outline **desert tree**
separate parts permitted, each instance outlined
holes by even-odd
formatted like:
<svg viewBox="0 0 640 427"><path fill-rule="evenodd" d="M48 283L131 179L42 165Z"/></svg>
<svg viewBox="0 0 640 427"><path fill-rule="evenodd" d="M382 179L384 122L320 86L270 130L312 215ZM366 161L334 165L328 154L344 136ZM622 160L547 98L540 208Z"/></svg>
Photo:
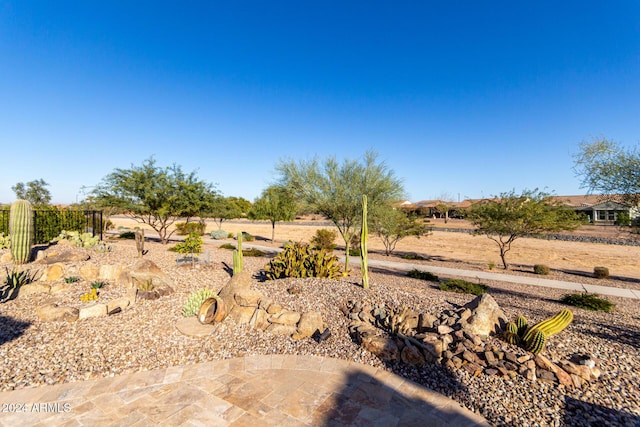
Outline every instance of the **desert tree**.
<svg viewBox="0 0 640 427"><path fill-rule="evenodd" d="M373 209L378 205L396 202L404 198L405 193L401 182L384 162L378 162L378 153L368 150L362 161L354 160L345 160L341 163L332 156L321 161L317 158L306 161L283 160L277 164L276 169L280 175L279 185L291 190L295 196L315 211L333 222L345 243L345 275L349 270L349 257L350 243L359 230L357 228L361 221L363 195L367 195L369 208Z"/></svg>
<svg viewBox="0 0 640 427"><path fill-rule="evenodd" d="M449 217L450 212L455 209L456 205L453 196L447 193L443 193L437 198L437 202L435 206L435 210L440 214L440 217L444 218L444 224L448 223Z"/></svg>
<svg viewBox="0 0 640 427"><path fill-rule="evenodd" d="M193 217L202 215L211 205L218 195L212 184L204 182L198 179L195 172L185 173L180 166L159 167L153 158L145 160L140 166L131 165L130 169L116 169L104 178L99 185L95 186L92 192L93 200L97 203L118 207L128 216L138 222L146 224L158 233L162 244L166 244L175 230L171 230L171 226L180 218L186 218L187 222Z"/></svg>
<svg viewBox="0 0 640 427"><path fill-rule="evenodd" d="M414 236L418 238L431 234L431 228L424 221L413 214L408 213L401 209L390 205L380 205L371 213L371 226L372 230L381 240L385 248L385 255L388 256L394 251L396 246L399 241L409 236Z"/></svg>
<svg viewBox="0 0 640 427"><path fill-rule="evenodd" d="M579 151L574 157L574 170L577 176L582 178L582 187L591 192L601 193L603 197L633 206L640 204L640 152L637 147L626 148L614 141L609 140L604 137L594 138L589 141L583 141L579 146Z"/></svg>
<svg viewBox="0 0 640 427"><path fill-rule="evenodd" d="M50 203L51 197L49 190L46 187L50 185L41 178L36 180L30 181L26 183L20 182L11 187L13 192L16 194L16 198L27 200L35 207L42 207Z"/></svg>
<svg viewBox="0 0 640 427"><path fill-rule="evenodd" d="M296 218L297 205L294 197L290 191L283 187L272 185L265 189L262 193L260 197L255 200L248 214L249 219L264 220L269 220L272 226L271 241L273 244L275 233L275 226L277 222L284 221L290 221Z"/></svg>
<svg viewBox="0 0 640 427"><path fill-rule="evenodd" d="M247 215L249 208L250 210L251 203L244 199L235 197L228 197L218 196L209 205L206 211L206 216L213 219L220 230L222 227L222 223L226 220L241 218Z"/></svg>
<svg viewBox="0 0 640 427"><path fill-rule="evenodd" d="M565 230L575 230L583 223L583 219L574 211L562 205L549 194L536 189L534 190L525 190L520 194L516 194L514 190L499 195L491 199L487 199L472 205L468 211L467 219L475 226L475 234L485 235L498 245L504 269L508 268L506 255L514 241L518 238Z"/></svg>

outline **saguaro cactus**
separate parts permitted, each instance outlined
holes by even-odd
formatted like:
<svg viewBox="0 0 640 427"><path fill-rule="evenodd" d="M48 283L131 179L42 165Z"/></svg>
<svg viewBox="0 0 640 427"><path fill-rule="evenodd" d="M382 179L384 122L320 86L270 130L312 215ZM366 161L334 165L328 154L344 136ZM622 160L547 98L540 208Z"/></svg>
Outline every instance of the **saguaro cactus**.
<svg viewBox="0 0 640 427"><path fill-rule="evenodd" d="M30 257L34 236L33 212L32 207L30 202L26 200L16 200L11 206L9 224L9 231L11 238L11 251L13 258L15 264L22 264L28 262Z"/></svg>
<svg viewBox="0 0 640 427"><path fill-rule="evenodd" d="M242 237L242 232L239 232L237 236L237 249L233 253L233 271L234 275L243 272L243 260Z"/></svg>
<svg viewBox="0 0 640 427"><path fill-rule="evenodd" d="M367 196L363 194L362 199L362 223L360 241L361 265L362 285L364 289L369 289L368 261L367 244L368 239L367 210Z"/></svg>

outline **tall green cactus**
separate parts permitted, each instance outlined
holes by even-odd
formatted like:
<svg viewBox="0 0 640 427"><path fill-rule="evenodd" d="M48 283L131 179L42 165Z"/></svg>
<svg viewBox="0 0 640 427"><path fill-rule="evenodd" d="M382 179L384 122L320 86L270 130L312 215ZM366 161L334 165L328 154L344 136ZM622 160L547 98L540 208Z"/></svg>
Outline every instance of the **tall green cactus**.
<svg viewBox="0 0 640 427"><path fill-rule="evenodd" d="M242 232L239 232L237 236L237 249L233 253L233 271L234 275L243 272L243 260L242 237Z"/></svg>
<svg viewBox="0 0 640 427"><path fill-rule="evenodd" d="M11 251L13 258L15 264L22 264L29 261L34 237L33 210L30 202L26 200L16 200L10 207L9 231L11 238Z"/></svg>
<svg viewBox="0 0 640 427"><path fill-rule="evenodd" d="M367 208L367 196L363 194L362 199L362 223L360 241L361 265L362 285L365 290L369 288L368 260L367 243L368 239Z"/></svg>

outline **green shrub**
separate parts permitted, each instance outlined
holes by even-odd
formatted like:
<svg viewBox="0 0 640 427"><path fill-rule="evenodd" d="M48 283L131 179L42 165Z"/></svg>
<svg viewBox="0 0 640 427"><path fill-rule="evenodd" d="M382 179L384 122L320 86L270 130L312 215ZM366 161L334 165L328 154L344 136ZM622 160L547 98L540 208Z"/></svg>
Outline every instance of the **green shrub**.
<svg viewBox="0 0 640 427"><path fill-rule="evenodd" d="M201 236L198 232L192 231L184 241L179 243L175 245L175 251L184 255L191 254L191 264L193 268L195 265L195 256L199 255L202 251L203 240Z"/></svg>
<svg viewBox="0 0 640 427"><path fill-rule="evenodd" d="M439 289L446 291L450 291L462 293L466 293L476 295L481 295L485 293L489 286L479 283L475 283L466 281L462 279L448 279L440 284Z"/></svg>
<svg viewBox="0 0 640 427"><path fill-rule="evenodd" d="M249 233L243 231L242 234L242 240L245 242L250 242L255 240L255 237Z"/></svg>
<svg viewBox="0 0 640 427"><path fill-rule="evenodd" d="M219 248L224 249L235 250L236 248L236 246L230 243L221 244Z"/></svg>
<svg viewBox="0 0 640 427"><path fill-rule="evenodd" d="M334 279L342 276L341 267L337 257L328 252L311 248L309 244L295 243L289 245L273 259L269 263L265 268L266 278L272 280L290 277L303 278L309 277L328 278Z"/></svg>
<svg viewBox="0 0 640 427"><path fill-rule="evenodd" d="M601 298L596 294L584 292L582 293L578 293L566 294L561 297L560 301L565 304L589 310L610 312L615 305L615 304L605 299Z"/></svg>
<svg viewBox="0 0 640 427"><path fill-rule="evenodd" d="M183 306L182 311L182 316L187 317L197 315L204 301L216 295L216 292L210 289L199 289L199 290L192 292L188 297Z"/></svg>
<svg viewBox="0 0 640 427"><path fill-rule="evenodd" d="M358 257L361 256L361 251L359 247L355 248L350 248L349 253L350 256Z"/></svg>
<svg viewBox="0 0 640 427"><path fill-rule="evenodd" d="M70 284L78 282L81 280L79 277L75 276L69 276L71 277L67 277L63 280L65 280L65 283Z"/></svg>
<svg viewBox="0 0 640 427"><path fill-rule="evenodd" d="M616 225L625 227L631 225L631 219L629 213L625 212L618 212L616 216L616 219L614 223Z"/></svg>
<svg viewBox="0 0 640 427"><path fill-rule="evenodd" d="M604 267L594 267L594 277L600 279L604 279L609 278L609 272L608 268Z"/></svg>
<svg viewBox="0 0 640 427"><path fill-rule="evenodd" d="M533 270L535 274L542 275L547 275L550 273L550 269L547 265L543 264L536 264L533 266Z"/></svg>
<svg viewBox="0 0 640 427"><path fill-rule="evenodd" d="M195 233L201 237L204 233L207 225L203 222L190 222L186 223L175 223L176 231L177 235L188 235L192 233Z"/></svg>
<svg viewBox="0 0 640 427"><path fill-rule="evenodd" d="M311 239L311 244L314 249L324 250L328 252L332 252L336 247L335 240L337 236L337 232L335 230L318 229L315 234Z"/></svg>
<svg viewBox="0 0 640 427"><path fill-rule="evenodd" d="M425 260L426 258L416 253L406 253L401 256L402 259L411 260Z"/></svg>
<svg viewBox="0 0 640 427"><path fill-rule="evenodd" d="M122 239L127 239L131 240L135 239L135 232L133 231L123 231L122 233L121 231L118 237Z"/></svg>
<svg viewBox="0 0 640 427"><path fill-rule="evenodd" d="M244 249L243 252L243 256L260 257L267 255L265 253L265 252L255 248L250 248L248 249Z"/></svg>
<svg viewBox="0 0 640 427"><path fill-rule="evenodd" d="M215 230L210 233L210 237L213 239L218 240L228 238L228 232L227 232L223 230Z"/></svg>
<svg viewBox="0 0 640 427"><path fill-rule="evenodd" d="M436 282L440 281L439 280L438 276L430 272L413 269L407 273L407 276L412 278L429 281Z"/></svg>

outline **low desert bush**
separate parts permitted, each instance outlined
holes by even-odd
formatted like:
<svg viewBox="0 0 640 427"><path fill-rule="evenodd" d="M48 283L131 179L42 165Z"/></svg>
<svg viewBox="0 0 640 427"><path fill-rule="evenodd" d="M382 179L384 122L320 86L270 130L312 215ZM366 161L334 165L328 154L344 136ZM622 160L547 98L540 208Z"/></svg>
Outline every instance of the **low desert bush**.
<svg viewBox="0 0 640 427"><path fill-rule="evenodd" d="M448 279L440 284L439 289L446 291L451 291L460 293L464 293L476 295L481 295L485 293L488 288L488 286L481 283L475 283L466 281L462 279Z"/></svg>
<svg viewBox="0 0 640 427"><path fill-rule="evenodd" d="M221 230L215 230L210 233L210 237L215 240L217 240L224 239L229 237L229 233L227 231Z"/></svg>
<svg viewBox="0 0 640 427"><path fill-rule="evenodd" d="M439 280L438 276L430 272L426 271L422 271L417 269L413 269L407 273L407 276L412 278L429 281L434 282L438 282Z"/></svg>
<svg viewBox="0 0 640 427"><path fill-rule="evenodd" d="M122 233L121 231L118 237L122 239L135 239L135 232L133 231L123 231Z"/></svg>
<svg viewBox="0 0 640 427"><path fill-rule="evenodd" d="M600 279L604 279L609 278L609 271L607 267L594 267L594 277Z"/></svg>
<svg viewBox="0 0 640 427"><path fill-rule="evenodd" d="M337 232L333 230L321 229L317 229L315 235L311 239L311 243L312 247L316 249L325 250L331 253L336 247L335 240L337 236Z"/></svg>
<svg viewBox="0 0 640 427"><path fill-rule="evenodd" d="M542 275L547 275L550 273L550 269L547 265L543 264L536 264L533 266L533 270L535 274Z"/></svg>
<svg viewBox="0 0 640 427"><path fill-rule="evenodd" d="M251 248L247 249L243 249L243 256L257 257L261 257L266 255L265 252L255 248Z"/></svg>
<svg viewBox="0 0 640 427"><path fill-rule="evenodd" d="M181 235L188 235L192 233L196 233L200 236L204 234L207 225L203 222L190 222L186 223L182 222L175 224L176 230L176 234Z"/></svg>
<svg viewBox="0 0 640 427"><path fill-rule="evenodd" d="M426 258L416 253L412 253L407 253L402 255L401 257L402 259L411 260L425 260Z"/></svg>
<svg viewBox="0 0 640 427"><path fill-rule="evenodd" d="M230 243L221 244L219 248L224 249L235 250L236 248L236 246Z"/></svg>
<svg viewBox="0 0 640 427"><path fill-rule="evenodd" d="M560 301L565 304L593 311L601 311L610 312L615 305L615 304L605 299L601 298L596 294L584 292L582 293L578 293L566 294L561 297Z"/></svg>

